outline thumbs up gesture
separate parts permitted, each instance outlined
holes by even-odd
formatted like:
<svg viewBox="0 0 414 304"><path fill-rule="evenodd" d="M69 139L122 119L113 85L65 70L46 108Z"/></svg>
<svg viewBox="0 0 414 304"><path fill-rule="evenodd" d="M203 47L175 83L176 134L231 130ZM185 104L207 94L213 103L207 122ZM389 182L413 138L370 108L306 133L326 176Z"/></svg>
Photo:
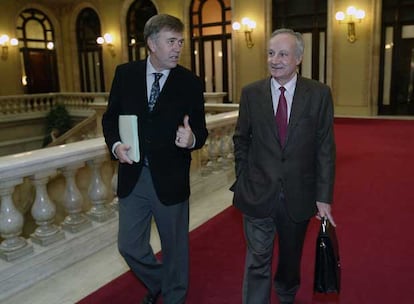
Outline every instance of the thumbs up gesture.
<svg viewBox="0 0 414 304"><path fill-rule="evenodd" d="M183 148L190 148L193 146L194 142L194 136L191 129L189 122L189 116L185 114L183 121L183 125L179 126L176 132L176 137L175 142L176 146Z"/></svg>

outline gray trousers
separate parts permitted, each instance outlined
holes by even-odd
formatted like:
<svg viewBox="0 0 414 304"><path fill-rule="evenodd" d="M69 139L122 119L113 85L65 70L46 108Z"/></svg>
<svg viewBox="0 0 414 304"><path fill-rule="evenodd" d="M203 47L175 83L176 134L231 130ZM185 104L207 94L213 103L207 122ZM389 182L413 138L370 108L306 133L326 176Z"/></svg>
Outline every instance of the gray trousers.
<svg viewBox="0 0 414 304"><path fill-rule="evenodd" d="M256 218L244 215L243 219L244 231L247 244L247 251L245 265L245 271L243 285L243 304L266 304L270 303L270 296L272 280L272 265L275 235L278 235L278 262L276 274L274 278L274 283L276 291L281 302L293 302L300 283L300 265L304 240L309 221L296 223L291 220L288 214L285 206L286 202L282 194L276 204L271 216L264 218Z"/></svg>
<svg viewBox="0 0 414 304"><path fill-rule="evenodd" d="M144 167L140 177L132 193L127 198L121 198L119 204L119 220L118 247L121 254L133 272L143 283L152 294L161 293L165 304L174 304L185 303L188 286L189 268L189 204L188 200L178 204L167 206L159 201L154 189L150 172L148 168ZM157 259L150 244L151 220L155 219L161 242L162 256L162 261Z"/></svg>

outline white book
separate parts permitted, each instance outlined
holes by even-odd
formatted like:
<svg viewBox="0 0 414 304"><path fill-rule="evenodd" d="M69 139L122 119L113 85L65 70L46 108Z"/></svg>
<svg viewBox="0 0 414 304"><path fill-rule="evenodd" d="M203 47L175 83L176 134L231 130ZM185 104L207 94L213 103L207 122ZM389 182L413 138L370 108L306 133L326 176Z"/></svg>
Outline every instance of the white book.
<svg viewBox="0 0 414 304"><path fill-rule="evenodd" d="M128 152L128 156L131 160L135 162L139 162L140 158L139 142L138 127L138 117L135 115L119 115L119 131L121 140L123 144L127 144L131 147Z"/></svg>

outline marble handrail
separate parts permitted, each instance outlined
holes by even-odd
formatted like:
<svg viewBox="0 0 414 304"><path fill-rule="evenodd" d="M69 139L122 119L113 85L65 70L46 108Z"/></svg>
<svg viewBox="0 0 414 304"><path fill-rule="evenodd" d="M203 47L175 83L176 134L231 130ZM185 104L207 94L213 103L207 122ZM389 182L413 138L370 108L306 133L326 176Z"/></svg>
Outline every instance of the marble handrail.
<svg viewBox="0 0 414 304"><path fill-rule="evenodd" d="M16 178L33 174L40 170L44 170L55 169L64 165L88 160L96 157L105 156L107 153L103 137L85 141L72 143L49 148L36 150L0 157L0 181Z"/></svg>

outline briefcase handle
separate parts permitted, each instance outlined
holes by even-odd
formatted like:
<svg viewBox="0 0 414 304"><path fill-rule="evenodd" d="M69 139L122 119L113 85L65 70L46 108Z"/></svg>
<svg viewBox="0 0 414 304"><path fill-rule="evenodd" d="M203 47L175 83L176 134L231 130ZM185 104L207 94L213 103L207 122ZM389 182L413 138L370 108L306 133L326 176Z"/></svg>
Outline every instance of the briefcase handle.
<svg viewBox="0 0 414 304"><path fill-rule="evenodd" d="M321 220L322 221L321 224L322 231L323 233L327 233L327 229L329 224L329 222L327 218L328 217L322 217Z"/></svg>

